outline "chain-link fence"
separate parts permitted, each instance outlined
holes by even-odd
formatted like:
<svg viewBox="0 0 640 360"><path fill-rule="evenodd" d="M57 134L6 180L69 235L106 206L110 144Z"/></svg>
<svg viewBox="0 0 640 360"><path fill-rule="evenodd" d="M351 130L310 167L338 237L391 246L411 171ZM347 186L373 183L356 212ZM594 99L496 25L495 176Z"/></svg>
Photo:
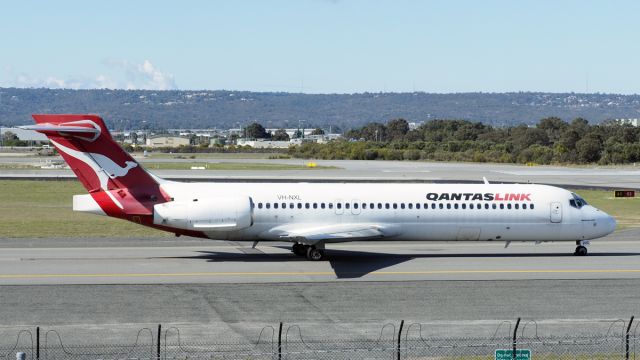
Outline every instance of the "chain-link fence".
<svg viewBox="0 0 640 360"><path fill-rule="evenodd" d="M261 328L251 340L231 340L224 334L217 334L214 342L191 337L185 338L177 327L142 328L132 335L129 344L101 344L97 341L80 344L71 339L64 339L56 329L35 328L0 332L0 360L14 360L17 353L23 352L26 360L98 360L137 359L160 360L185 359L253 359L260 360L353 359L357 360L376 359L398 360L403 359L546 359L640 359L640 328L633 318L629 320L587 322L581 321L554 323L527 321L502 322L493 326L493 330L479 337L446 336L445 327L439 327L428 324L398 322L381 325L376 333L357 333L346 331L350 335L345 335L344 327L333 326L305 326L281 324Z"/></svg>

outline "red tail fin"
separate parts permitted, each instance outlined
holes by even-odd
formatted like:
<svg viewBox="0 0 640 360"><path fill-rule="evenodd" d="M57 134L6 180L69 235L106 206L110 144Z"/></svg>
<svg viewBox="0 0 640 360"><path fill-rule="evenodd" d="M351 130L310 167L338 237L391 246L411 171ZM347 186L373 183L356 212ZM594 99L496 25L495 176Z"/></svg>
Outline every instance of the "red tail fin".
<svg viewBox="0 0 640 360"><path fill-rule="evenodd" d="M72 114L70 115L33 115L37 125L23 127L45 134L50 140L81 182L107 215L129 218L125 215L153 215L153 205L167 200L162 193L156 180L148 173L125 151L114 141L101 118L95 115Z"/></svg>

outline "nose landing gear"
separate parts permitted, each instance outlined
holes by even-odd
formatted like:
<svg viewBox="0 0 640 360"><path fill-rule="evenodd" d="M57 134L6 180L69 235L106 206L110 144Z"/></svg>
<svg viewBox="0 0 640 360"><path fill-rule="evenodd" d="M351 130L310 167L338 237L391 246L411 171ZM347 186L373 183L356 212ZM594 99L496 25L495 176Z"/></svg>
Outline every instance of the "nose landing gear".
<svg viewBox="0 0 640 360"><path fill-rule="evenodd" d="M574 253L575 256L585 256L588 254L588 250L586 246L587 245L590 243L587 241L576 241L576 244L577 246Z"/></svg>

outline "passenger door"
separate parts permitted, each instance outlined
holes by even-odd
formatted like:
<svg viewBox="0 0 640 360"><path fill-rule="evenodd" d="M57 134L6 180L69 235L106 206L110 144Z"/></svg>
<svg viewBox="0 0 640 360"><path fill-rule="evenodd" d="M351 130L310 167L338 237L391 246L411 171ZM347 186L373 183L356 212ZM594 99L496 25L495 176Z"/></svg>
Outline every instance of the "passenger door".
<svg viewBox="0 0 640 360"><path fill-rule="evenodd" d="M550 205L550 221L553 223L558 223L562 222L562 207L561 203L557 202L552 202Z"/></svg>

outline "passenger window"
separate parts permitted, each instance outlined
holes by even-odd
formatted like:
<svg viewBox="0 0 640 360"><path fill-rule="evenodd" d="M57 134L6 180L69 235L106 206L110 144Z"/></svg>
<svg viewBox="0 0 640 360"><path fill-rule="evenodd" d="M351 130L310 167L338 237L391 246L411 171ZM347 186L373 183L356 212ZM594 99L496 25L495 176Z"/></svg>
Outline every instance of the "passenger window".
<svg viewBox="0 0 640 360"><path fill-rule="evenodd" d="M398 205L397 207L397 203L393 203L393 209L397 209Z"/></svg>
<svg viewBox="0 0 640 360"><path fill-rule="evenodd" d="M469 205L469 209L474 209L474 204L472 203L470 204Z"/></svg>
<svg viewBox="0 0 640 360"><path fill-rule="evenodd" d="M534 210L532 209L534 209L534 204L530 204L530 209Z"/></svg>
<svg viewBox="0 0 640 360"><path fill-rule="evenodd" d="M317 203L313 203L313 209L317 209L318 208L318 204Z"/></svg>
<svg viewBox="0 0 640 360"><path fill-rule="evenodd" d="M487 203L485 203L485 207L484 205L485 209L489 209L489 204Z"/></svg>
<svg viewBox="0 0 640 360"><path fill-rule="evenodd" d="M501 203L500 205L500 209L504 209L504 204Z"/></svg>
<svg viewBox="0 0 640 360"><path fill-rule="evenodd" d="M266 209L270 209L270 203L266 203L265 205Z"/></svg>
<svg viewBox="0 0 640 360"><path fill-rule="evenodd" d="M390 209L390 204L389 203L385 203L385 209Z"/></svg>
<svg viewBox="0 0 640 360"><path fill-rule="evenodd" d="M525 203L526 204L522 204L522 209L527 209L527 204Z"/></svg>
<svg viewBox="0 0 640 360"><path fill-rule="evenodd" d="M281 205L282 209L286 209L287 205L286 207L286 203L282 203Z"/></svg>
<svg viewBox="0 0 640 360"><path fill-rule="evenodd" d="M480 203L477 204L477 209L480 210L481 210L482 207Z"/></svg>
<svg viewBox="0 0 640 360"><path fill-rule="evenodd" d="M274 209L278 209L279 205L278 203L274 203Z"/></svg>
<svg viewBox="0 0 640 360"><path fill-rule="evenodd" d="M515 209L519 209L519 204L517 203L515 204L514 205Z"/></svg>
<svg viewBox="0 0 640 360"><path fill-rule="evenodd" d="M405 204L403 203L401 203L400 206L401 209L405 209Z"/></svg>
<svg viewBox="0 0 640 360"><path fill-rule="evenodd" d="M492 205L492 209L497 209L497 206L494 202Z"/></svg>
<svg viewBox="0 0 640 360"><path fill-rule="evenodd" d="M369 206L370 209L374 209L375 207L374 208L374 203L370 203Z"/></svg>
<svg viewBox="0 0 640 360"><path fill-rule="evenodd" d="M325 203L321 203L321 205L320 203L321 209L325 209Z"/></svg>
<svg viewBox="0 0 640 360"><path fill-rule="evenodd" d="M421 207L420 208L420 203L416 203L415 205L416 209L420 209Z"/></svg>
<svg viewBox="0 0 640 360"><path fill-rule="evenodd" d="M464 203L461 205L462 209L466 209L466 203Z"/></svg>
<svg viewBox="0 0 640 360"><path fill-rule="evenodd" d="M409 209L413 209L413 204L412 203L408 203L407 205Z"/></svg>
<svg viewBox="0 0 640 360"><path fill-rule="evenodd" d="M459 206L456 202L454 205L454 209L458 209Z"/></svg>
<svg viewBox="0 0 640 360"><path fill-rule="evenodd" d="M308 209L310 208L310 204L309 203L305 203L305 208Z"/></svg>
<svg viewBox="0 0 640 360"><path fill-rule="evenodd" d="M443 209L444 207L445 206L441 203L439 203L438 207L440 208L438 209Z"/></svg>
<svg viewBox="0 0 640 360"><path fill-rule="evenodd" d="M436 204L434 203L431 204L431 209L435 209L436 208ZM442 209L442 205L440 203L440 209Z"/></svg>
<svg viewBox="0 0 640 360"><path fill-rule="evenodd" d="M366 203L362 203L362 209L367 209L367 204Z"/></svg>
<svg viewBox="0 0 640 360"><path fill-rule="evenodd" d="M290 203L289 206L290 209L294 209L294 203Z"/></svg>
<svg viewBox="0 0 640 360"><path fill-rule="evenodd" d="M340 202L336 204L337 208L338 209L342 209L342 202L341 204Z"/></svg>
<svg viewBox="0 0 640 360"><path fill-rule="evenodd" d="M511 203L508 203L507 205L507 209L511 209L512 207Z"/></svg>
<svg viewBox="0 0 640 360"><path fill-rule="evenodd" d="M350 209L350 203L345 203L345 209Z"/></svg>
<svg viewBox="0 0 640 360"><path fill-rule="evenodd" d="M297 206L298 209L302 209L302 203L298 203Z"/></svg>
<svg viewBox="0 0 640 360"><path fill-rule="evenodd" d="M378 209L382 209L382 203L378 203L377 205Z"/></svg>
<svg viewBox="0 0 640 360"><path fill-rule="evenodd" d="M262 209L263 205L262 203L258 203L258 209Z"/></svg>
<svg viewBox="0 0 640 360"><path fill-rule="evenodd" d="M353 206L354 209L358 209L359 208L359 204L358 203L354 203Z"/></svg>
<svg viewBox="0 0 640 360"><path fill-rule="evenodd" d="M333 209L333 203L328 203L328 207L329 209Z"/></svg>
<svg viewBox="0 0 640 360"><path fill-rule="evenodd" d="M449 203L446 204L447 209L451 209L451 204Z"/></svg>

